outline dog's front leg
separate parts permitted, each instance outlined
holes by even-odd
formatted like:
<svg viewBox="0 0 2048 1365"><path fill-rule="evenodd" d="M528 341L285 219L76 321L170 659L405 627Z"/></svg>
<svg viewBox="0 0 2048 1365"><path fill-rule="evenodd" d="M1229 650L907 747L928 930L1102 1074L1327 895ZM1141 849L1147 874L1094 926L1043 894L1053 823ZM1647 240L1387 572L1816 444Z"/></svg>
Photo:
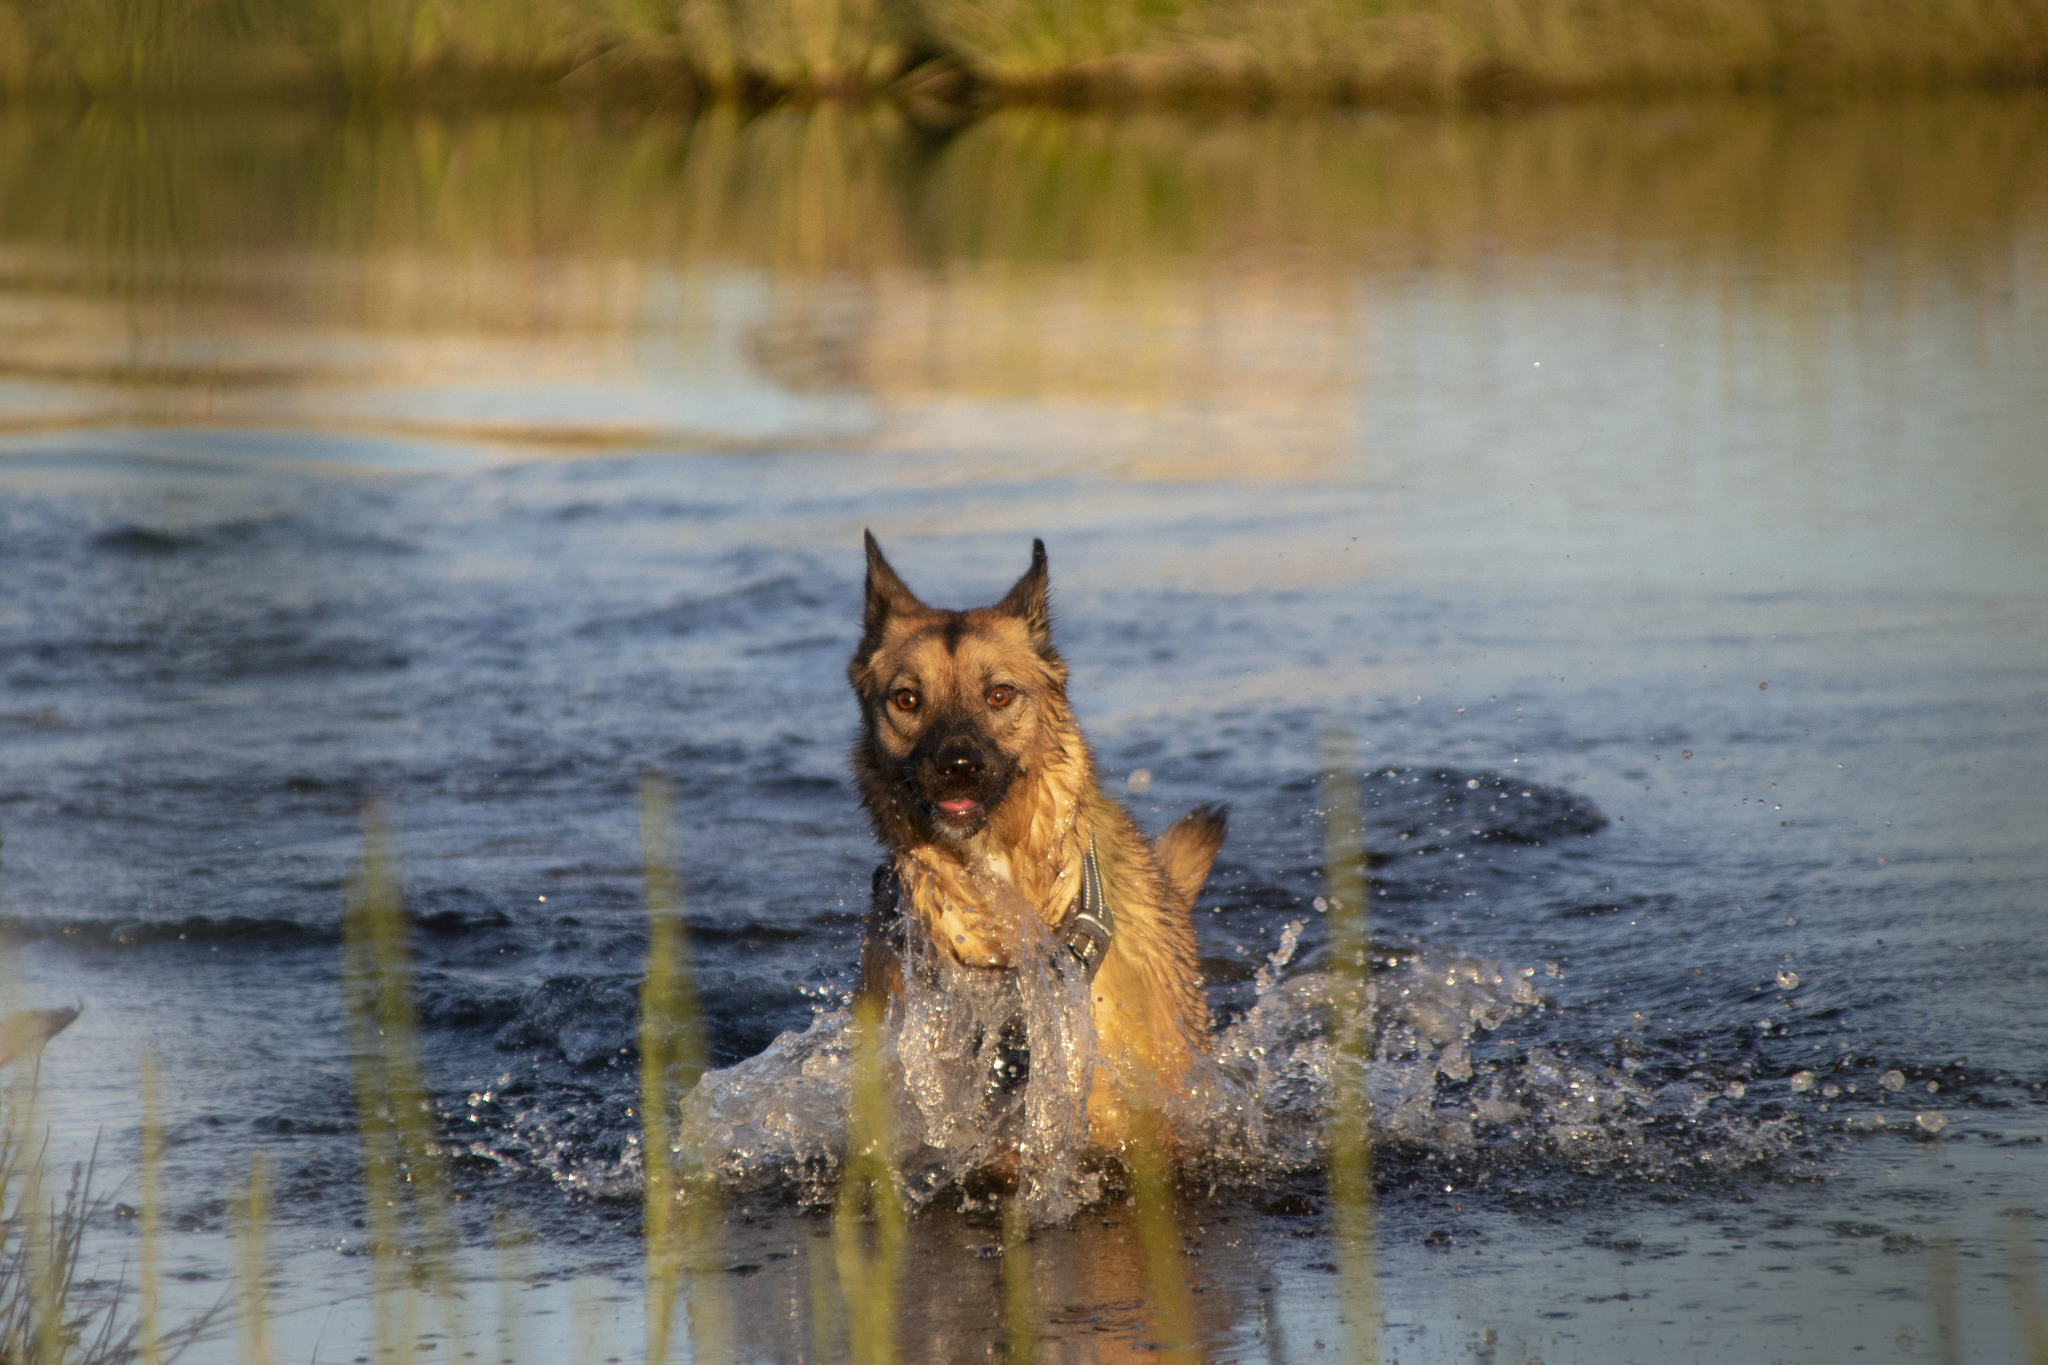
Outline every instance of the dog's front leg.
<svg viewBox="0 0 2048 1365"><path fill-rule="evenodd" d="M862 946L859 1003L874 1001L884 1006L902 987L902 953L906 929L900 884L892 862L884 862L873 874L870 910L865 920Z"/></svg>

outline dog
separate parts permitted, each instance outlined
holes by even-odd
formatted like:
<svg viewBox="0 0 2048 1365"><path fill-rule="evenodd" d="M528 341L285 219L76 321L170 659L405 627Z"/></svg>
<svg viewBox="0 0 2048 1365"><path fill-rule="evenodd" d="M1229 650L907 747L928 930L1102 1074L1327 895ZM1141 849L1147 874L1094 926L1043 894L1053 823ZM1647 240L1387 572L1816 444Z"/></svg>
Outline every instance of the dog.
<svg viewBox="0 0 2048 1365"><path fill-rule="evenodd" d="M1068 667L1053 645L1045 545L1034 539L1030 567L998 603L962 612L927 607L900 578L868 532L862 639L847 669L862 721L850 758L861 801L888 858L877 872L863 939L861 993L884 1001L902 993L907 937L967 968L1018 970L1022 934L1049 933L1067 956L1054 961L1086 976L1097 1053L1086 1105L1090 1147L1121 1150L1141 1113L1171 1145L1171 1109L1211 1040L1191 912L1226 835L1226 810L1198 807L1149 843L1125 810L1102 791L1092 756L1067 698Z"/></svg>

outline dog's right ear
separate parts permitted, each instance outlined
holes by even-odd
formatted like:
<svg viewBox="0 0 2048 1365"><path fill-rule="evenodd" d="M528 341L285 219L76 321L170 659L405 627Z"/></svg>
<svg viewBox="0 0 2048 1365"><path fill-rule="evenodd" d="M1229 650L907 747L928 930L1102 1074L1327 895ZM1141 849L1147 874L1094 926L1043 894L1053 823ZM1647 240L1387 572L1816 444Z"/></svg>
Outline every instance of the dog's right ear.
<svg viewBox="0 0 2048 1365"><path fill-rule="evenodd" d="M864 661L878 649L890 617L898 613L928 610L888 563L871 531L864 531L867 566L863 624L865 633L855 660Z"/></svg>

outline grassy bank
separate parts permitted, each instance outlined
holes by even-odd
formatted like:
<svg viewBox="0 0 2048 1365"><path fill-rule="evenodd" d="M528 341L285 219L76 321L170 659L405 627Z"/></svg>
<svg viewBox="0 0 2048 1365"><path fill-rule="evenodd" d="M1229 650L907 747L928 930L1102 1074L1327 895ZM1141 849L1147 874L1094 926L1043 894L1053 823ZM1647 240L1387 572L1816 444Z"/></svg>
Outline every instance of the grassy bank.
<svg viewBox="0 0 2048 1365"><path fill-rule="evenodd" d="M1740 89L1805 93L2041 82L2048 77L2048 0L0 0L0 91L9 97L383 99L444 103L548 99L635 104L886 92L935 109L1006 100L1447 103L1467 100Z"/></svg>

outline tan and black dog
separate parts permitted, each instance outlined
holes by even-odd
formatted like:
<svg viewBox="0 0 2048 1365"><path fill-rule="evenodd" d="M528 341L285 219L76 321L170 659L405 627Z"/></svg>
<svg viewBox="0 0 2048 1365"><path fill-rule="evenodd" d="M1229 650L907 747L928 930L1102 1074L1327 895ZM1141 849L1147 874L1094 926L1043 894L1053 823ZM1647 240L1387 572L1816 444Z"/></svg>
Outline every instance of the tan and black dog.
<svg viewBox="0 0 2048 1365"><path fill-rule="evenodd" d="M996 605L959 612L929 608L905 585L868 534L864 635L847 671L862 712L862 730L850 756L864 806L891 858L879 872L863 950L863 991L895 995L903 985L895 935L910 932L965 967L1012 969L1024 931L1065 944L1088 977L1099 1060L1087 1099L1091 1146L1117 1147L1129 1137L1131 1098L1168 1109L1210 1038L1190 912L1223 840L1226 822L1220 808L1198 808L1149 844L1125 811L1099 788L1094 762L1066 698L1067 667L1052 644L1046 554L1035 540L1030 568Z"/></svg>

